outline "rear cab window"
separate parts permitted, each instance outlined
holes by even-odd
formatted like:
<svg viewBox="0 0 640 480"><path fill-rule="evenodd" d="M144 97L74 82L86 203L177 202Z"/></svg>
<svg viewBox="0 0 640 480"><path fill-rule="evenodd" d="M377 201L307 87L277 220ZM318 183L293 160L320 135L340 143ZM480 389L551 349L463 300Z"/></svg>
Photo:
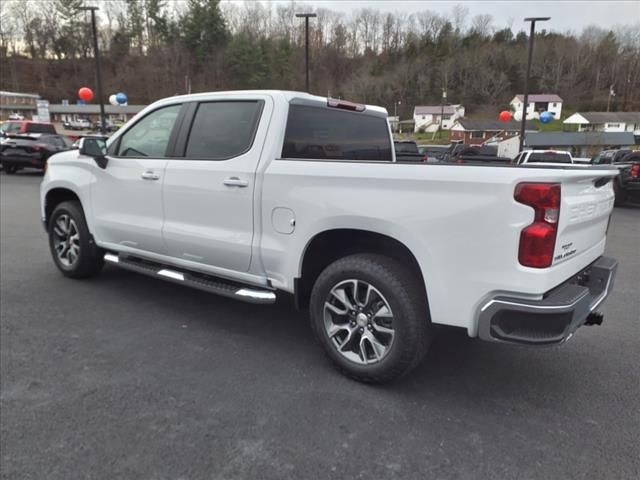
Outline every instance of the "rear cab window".
<svg viewBox="0 0 640 480"><path fill-rule="evenodd" d="M386 118L362 112L347 111L319 105L315 106L295 104L290 104L282 154L282 159L300 159L391 162L393 158L391 141Z"/></svg>
<svg viewBox="0 0 640 480"><path fill-rule="evenodd" d="M571 158L568 153L554 152L546 152L542 153L531 153L527 159L527 163L571 163Z"/></svg>
<svg viewBox="0 0 640 480"><path fill-rule="evenodd" d="M48 133L55 134L56 132L54 125L43 123L27 123L26 126L25 133Z"/></svg>

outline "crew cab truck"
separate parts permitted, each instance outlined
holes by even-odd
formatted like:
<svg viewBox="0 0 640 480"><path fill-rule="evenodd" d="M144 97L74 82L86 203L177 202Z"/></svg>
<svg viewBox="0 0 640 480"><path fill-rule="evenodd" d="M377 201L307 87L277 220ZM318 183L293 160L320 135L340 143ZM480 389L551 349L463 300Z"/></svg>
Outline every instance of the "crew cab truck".
<svg viewBox="0 0 640 480"><path fill-rule="evenodd" d="M78 149L52 156L41 187L41 213L54 263L66 277L81 278L97 274L105 263L259 305L271 303L282 293L293 294L297 307L307 309L319 343L338 369L352 378L371 383L391 381L413 369L426 354L433 335L433 323L464 327L470 336L496 342L530 345L557 345L570 338L581 325L601 322L596 310L612 288L617 263L603 256L613 197L611 180L618 172L607 166L578 170L569 165L542 168L397 162L385 109L292 92L274 91L208 93L168 98L148 106L109 139L83 138Z"/></svg>

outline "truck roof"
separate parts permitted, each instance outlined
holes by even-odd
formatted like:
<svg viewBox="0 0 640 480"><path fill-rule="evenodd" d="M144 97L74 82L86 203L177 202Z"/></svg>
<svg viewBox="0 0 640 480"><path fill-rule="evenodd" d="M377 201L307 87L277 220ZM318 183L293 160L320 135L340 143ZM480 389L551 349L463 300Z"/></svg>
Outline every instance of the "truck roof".
<svg viewBox="0 0 640 480"><path fill-rule="evenodd" d="M341 101L341 99L336 99L332 97L326 97L313 95L305 92L281 90L232 90L228 91L215 91L169 97L154 102L152 105L164 103L171 103L176 100L187 101L203 100L209 98L222 97L226 95L269 95L274 97L279 96L284 99L289 103L295 100L301 100L304 102L315 103L327 105L328 100ZM382 107L373 105L364 105L368 113L375 113L386 118L388 114L386 109Z"/></svg>

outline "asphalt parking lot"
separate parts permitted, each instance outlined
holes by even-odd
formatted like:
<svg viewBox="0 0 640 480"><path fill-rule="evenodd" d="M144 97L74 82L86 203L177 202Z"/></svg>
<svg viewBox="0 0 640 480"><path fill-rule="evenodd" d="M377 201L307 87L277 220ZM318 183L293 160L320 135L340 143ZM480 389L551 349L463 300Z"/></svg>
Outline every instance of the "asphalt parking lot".
<svg viewBox="0 0 640 480"><path fill-rule="evenodd" d="M584 327L563 347L537 350L489 344L468 338L462 330L440 328L430 354L416 372L402 382L382 387L365 386L341 377L327 362L313 340L306 316L296 311L287 299L269 307L247 305L109 267L96 280L74 281L61 277L50 260L46 238L39 221L38 202L39 174L11 175L0 174L1 336L0 341L1 473L3 479L312 479L389 478L418 479L640 479L640 205L616 209L609 234L608 254L621 261L615 288L604 307L605 321L601 327Z"/></svg>

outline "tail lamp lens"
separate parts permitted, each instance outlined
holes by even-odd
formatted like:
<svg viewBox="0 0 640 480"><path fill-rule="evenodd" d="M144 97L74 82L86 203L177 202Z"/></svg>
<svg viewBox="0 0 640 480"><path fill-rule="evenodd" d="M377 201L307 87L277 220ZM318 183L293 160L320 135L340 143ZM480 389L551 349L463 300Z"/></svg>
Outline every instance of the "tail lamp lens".
<svg viewBox="0 0 640 480"><path fill-rule="evenodd" d="M561 198L561 184L541 183L521 183L516 186L514 198L518 202L534 208L534 222L523 229L520 236L519 252L518 256L520 265L535 268L545 268L551 266L557 235Z"/></svg>
<svg viewBox="0 0 640 480"><path fill-rule="evenodd" d="M636 164L633 164L631 169L631 173L630 173L632 178L638 178L640 175L640 164Z"/></svg>

